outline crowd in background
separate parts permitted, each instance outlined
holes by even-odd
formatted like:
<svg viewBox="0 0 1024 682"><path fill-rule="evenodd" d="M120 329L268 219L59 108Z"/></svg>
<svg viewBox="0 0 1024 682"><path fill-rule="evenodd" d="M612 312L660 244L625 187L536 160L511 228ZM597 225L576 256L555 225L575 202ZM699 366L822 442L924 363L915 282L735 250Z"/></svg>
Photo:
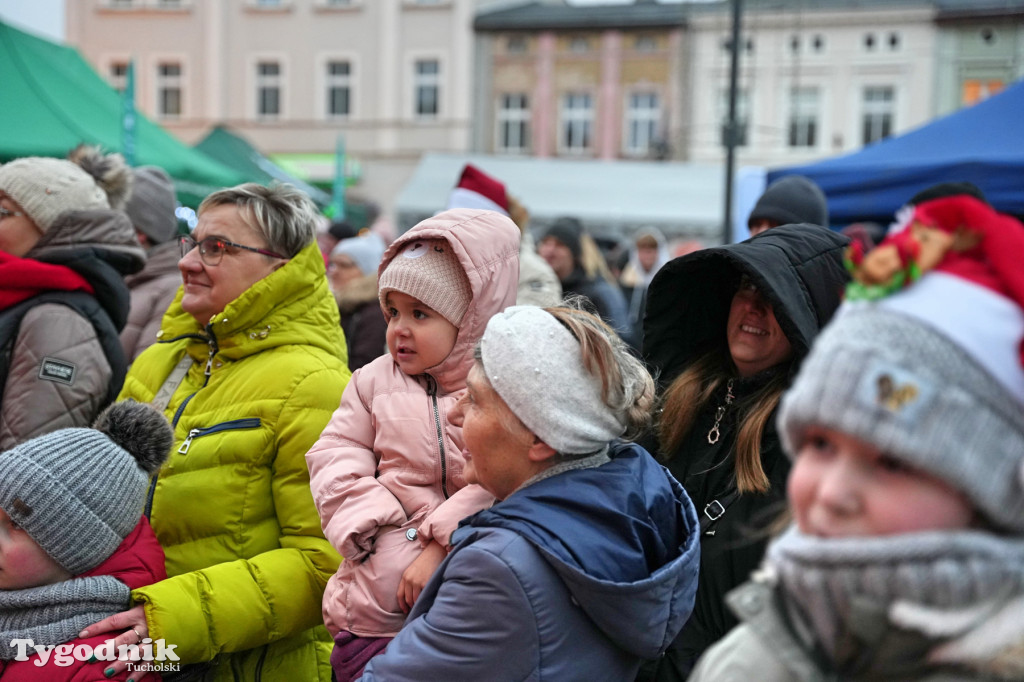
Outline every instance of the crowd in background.
<svg viewBox="0 0 1024 682"><path fill-rule="evenodd" d="M288 185L241 184L206 196L191 232L178 224L174 182L160 167L129 168L120 156L82 145L63 159L25 157L0 166L0 672L12 679L347 680L499 679L726 680L1023 679L1024 670L1024 225L996 211L970 183L935 183L908 200L888 229L864 223L831 230L825 194L806 177L788 176L767 187L748 218L750 240L679 254L655 227L641 227L612 249L603 249L578 218L566 215L533 234L528 208L497 179L468 164L435 214L393 240L377 224L328 223L307 195ZM57 662L45 647L96 648L108 642L123 655ZM142 658L166 644L174 645L174 665Z"/></svg>

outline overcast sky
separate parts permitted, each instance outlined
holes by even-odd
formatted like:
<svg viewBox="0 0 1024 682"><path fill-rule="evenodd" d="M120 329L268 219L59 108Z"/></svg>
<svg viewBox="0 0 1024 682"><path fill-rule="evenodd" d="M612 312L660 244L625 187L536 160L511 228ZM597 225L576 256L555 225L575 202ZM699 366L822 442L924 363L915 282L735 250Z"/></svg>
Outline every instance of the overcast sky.
<svg viewBox="0 0 1024 682"><path fill-rule="evenodd" d="M0 0L0 18L6 21L37 34L55 40L64 40L64 0Z"/></svg>

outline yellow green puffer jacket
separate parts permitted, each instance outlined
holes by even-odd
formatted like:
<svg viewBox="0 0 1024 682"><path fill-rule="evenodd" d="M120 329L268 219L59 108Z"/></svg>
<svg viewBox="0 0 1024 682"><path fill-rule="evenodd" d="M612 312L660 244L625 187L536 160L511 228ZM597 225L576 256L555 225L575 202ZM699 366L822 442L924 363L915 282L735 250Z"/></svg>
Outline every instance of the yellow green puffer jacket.
<svg viewBox="0 0 1024 682"><path fill-rule="evenodd" d="M173 644L183 664L212 661L206 680L331 680L329 657L333 643L321 621L321 599L326 584L341 560L323 536L312 496L304 457L337 407L350 375L336 304L329 291L321 255L314 242L273 273L253 285L202 328L181 306L181 290L164 317L158 342L145 351L131 367L120 396L150 403L185 353L194 361L164 411L175 428L175 444L151 491L151 522L165 551L169 579L133 592L134 601L144 603L151 637Z"/></svg>

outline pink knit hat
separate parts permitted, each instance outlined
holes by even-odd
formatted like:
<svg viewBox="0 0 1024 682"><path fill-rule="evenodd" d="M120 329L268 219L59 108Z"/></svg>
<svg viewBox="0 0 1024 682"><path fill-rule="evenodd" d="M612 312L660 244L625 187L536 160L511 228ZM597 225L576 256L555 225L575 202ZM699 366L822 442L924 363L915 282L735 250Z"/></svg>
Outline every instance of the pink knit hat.
<svg viewBox="0 0 1024 682"><path fill-rule="evenodd" d="M383 306L387 292L398 291L418 299L456 326L460 325L472 296L470 284L463 268L446 240L417 240L410 242L393 257L379 277L379 298Z"/></svg>

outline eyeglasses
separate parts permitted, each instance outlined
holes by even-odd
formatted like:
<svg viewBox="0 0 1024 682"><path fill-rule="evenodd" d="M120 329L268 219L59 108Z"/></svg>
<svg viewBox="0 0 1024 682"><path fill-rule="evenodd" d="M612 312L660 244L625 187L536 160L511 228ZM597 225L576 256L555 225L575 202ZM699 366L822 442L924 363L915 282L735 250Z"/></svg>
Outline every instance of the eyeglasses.
<svg viewBox="0 0 1024 682"><path fill-rule="evenodd" d="M0 205L0 220L10 217L18 217L27 215L23 212L20 212L11 210Z"/></svg>
<svg viewBox="0 0 1024 682"><path fill-rule="evenodd" d="M201 259L207 266L215 266L220 263L224 254L231 248L247 250L267 256L280 259L287 259L287 257L271 251L232 242L219 237L208 237L197 242L190 236L181 236L180 241L180 253L182 258L198 245Z"/></svg>

